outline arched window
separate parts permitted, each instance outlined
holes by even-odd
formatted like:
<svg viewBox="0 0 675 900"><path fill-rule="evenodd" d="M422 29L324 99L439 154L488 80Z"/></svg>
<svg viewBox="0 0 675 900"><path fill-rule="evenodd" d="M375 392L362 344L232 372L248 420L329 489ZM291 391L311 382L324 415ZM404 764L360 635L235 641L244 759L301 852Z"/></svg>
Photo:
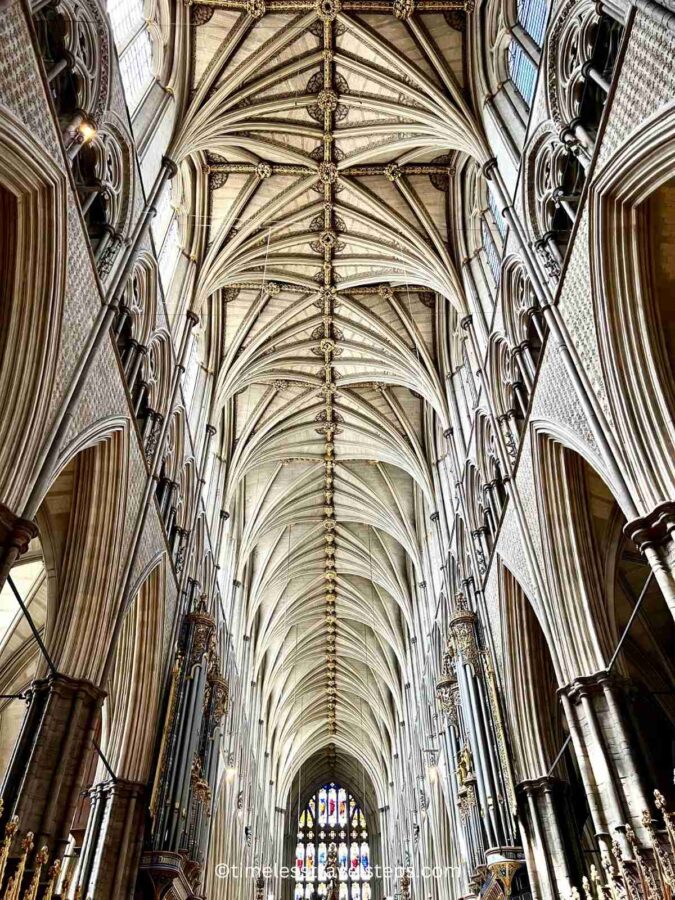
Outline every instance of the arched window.
<svg viewBox="0 0 675 900"><path fill-rule="evenodd" d="M492 191L488 191L488 204L496 226L503 241L504 237L505 239L506 224L500 211L499 211Z"/></svg>
<svg viewBox="0 0 675 900"><path fill-rule="evenodd" d="M180 250L180 246L177 217L174 213L161 246L158 261L158 267L163 290L165 295L168 291L169 287L177 262Z"/></svg>
<svg viewBox="0 0 675 900"><path fill-rule="evenodd" d="M516 11L517 17L516 22L511 31L511 39L508 50L508 70L511 80L522 98L529 107L533 101L539 63L539 52L543 43L547 13L547 6L545 0L517 0Z"/></svg>
<svg viewBox="0 0 675 900"><path fill-rule="evenodd" d="M176 214L171 204L171 185L167 182L158 198L156 208L156 214L152 224L152 231L158 256L158 268L163 291L166 296L174 272L180 251L180 241L178 223Z"/></svg>
<svg viewBox="0 0 675 900"><path fill-rule="evenodd" d="M484 247L489 268L493 277L495 284L499 282L500 266L500 254L497 248L494 237L484 217L481 221L481 231L483 246Z"/></svg>
<svg viewBox="0 0 675 900"><path fill-rule="evenodd" d="M326 897L332 879L335 875L339 885L338 900L371 900L371 867L368 830L366 820L358 802L353 795L336 783L332 782L324 786L311 797L305 809L299 816L295 862L295 883L294 900L313 900L315 895L321 898Z"/></svg>
<svg viewBox="0 0 675 900"><path fill-rule="evenodd" d="M517 6L518 22L527 33L533 40L540 49L542 45L545 31L547 8L545 0L518 0Z"/></svg>
<svg viewBox="0 0 675 900"><path fill-rule="evenodd" d="M130 114L134 113L153 80L151 45L147 24L143 14L143 4L138 0L108 0L108 10L118 55L122 81Z"/></svg>
<svg viewBox="0 0 675 900"><path fill-rule="evenodd" d="M501 265L501 259L503 250L505 233L506 229L504 220L497 206L491 191L487 191L488 209L481 212L481 237L487 263L495 285L499 284Z"/></svg>

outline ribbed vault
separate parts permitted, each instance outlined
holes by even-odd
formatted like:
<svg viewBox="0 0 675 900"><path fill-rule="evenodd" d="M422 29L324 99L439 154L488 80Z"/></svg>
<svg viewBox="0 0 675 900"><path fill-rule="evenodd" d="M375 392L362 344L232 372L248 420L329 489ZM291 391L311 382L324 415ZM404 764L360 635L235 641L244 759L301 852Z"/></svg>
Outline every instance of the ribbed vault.
<svg viewBox="0 0 675 900"><path fill-rule="evenodd" d="M449 426L448 362L436 350L467 311L453 240L452 184L456 165L467 157L485 162L485 145L462 94L464 4L439 0L411 3L281 0L211 0L192 9L193 93L171 155L180 162L183 219L196 261L192 306L201 311L204 364L212 374L211 421L217 423L225 474L222 506L229 514L229 544L238 590L234 626L257 693L279 795L286 800L300 784L310 790L322 779L339 779L355 791L367 783L368 805L375 811L388 789L397 726L405 717L404 688L410 656L410 639L422 627L417 601L433 506L435 441Z"/></svg>

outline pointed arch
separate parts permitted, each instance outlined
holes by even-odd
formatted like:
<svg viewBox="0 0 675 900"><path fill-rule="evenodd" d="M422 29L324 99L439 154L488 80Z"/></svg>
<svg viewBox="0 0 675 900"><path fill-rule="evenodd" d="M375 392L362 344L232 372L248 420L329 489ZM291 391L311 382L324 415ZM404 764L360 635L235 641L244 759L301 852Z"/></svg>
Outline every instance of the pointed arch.
<svg viewBox="0 0 675 900"><path fill-rule="evenodd" d="M17 510L30 487L33 467L48 427L55 397L56 371L61 344L61 331L66 275L66 210L65 177L48 153L7 109L2 108L0 118L0 212L2 220L0 247L0 497L11 510Z"/></svg>

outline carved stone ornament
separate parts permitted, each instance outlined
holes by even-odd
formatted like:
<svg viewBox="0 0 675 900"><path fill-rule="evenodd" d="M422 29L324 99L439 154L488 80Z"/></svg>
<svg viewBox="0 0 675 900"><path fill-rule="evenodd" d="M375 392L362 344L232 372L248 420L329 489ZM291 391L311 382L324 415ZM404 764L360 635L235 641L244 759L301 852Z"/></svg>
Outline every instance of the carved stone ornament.
<svg viewBox="0 0 675 900"><path fill-rule="evenodd" d="M208 23L211 19L215 11L215 7L197 3L191 6L191 18L192 24L196 27L198 27Z"/></svg>
<svg viewBox="0 0 675 900"><path fill-rule="evenodd" d="M338 176L337 165L333 162L327 162L325 161L320 163L318 170L318 177L322 184L334 184L337 180Z"/></svg>
<svg viewBox="0 0 675 900"><path fill-rule="evenodd" d="M402 21L408 20L413 14L415 7L414 0L394 0L393 7L393 11L396 18Z"/></svg>
<svg viewBox="0 0 675 900"><path fill-rule="evenodd" d="M318 16L325 22L331 22L336 19L341 10L341 0L316 0L316 6L315 6Z"/></svg>
<svg viewBox="0 0 675 900"><path fill-rule="evenodd" d="M270 164L265 162L259 162L256 167L256 175L260 180L264 180L270 178L272 174L272 168Z"/></svg>
<svg viewBox="0 0 675 900"><path fill-rule="evenodd" d="M257 20L262 18L265 14L266 10L265 0L246 0L246 11L252 18Z"/></svg>
<svg viewBox="0 0 675 900"><path fill-rule="evenodd" d="M338 107L338 95L332 88L324 88L318 93L317 102L320 109L325 112L326 111L332 112Z"/></svg>
<svg viewBox="0 0 675 900"><path fill-rule="evenodd" d="M336 233L332 229L328 229L323 232L319 238L319 243L324 249L328 248L332 248L336 246L337 242L337 237Z"/></svg>
<svg viewBox="0 0 675 900"><path fill-rule="evenodd" d="M385 176L389 181L393 183L400 177L401 173L400 167L394 163L389 163L385 168Z"/></svg>

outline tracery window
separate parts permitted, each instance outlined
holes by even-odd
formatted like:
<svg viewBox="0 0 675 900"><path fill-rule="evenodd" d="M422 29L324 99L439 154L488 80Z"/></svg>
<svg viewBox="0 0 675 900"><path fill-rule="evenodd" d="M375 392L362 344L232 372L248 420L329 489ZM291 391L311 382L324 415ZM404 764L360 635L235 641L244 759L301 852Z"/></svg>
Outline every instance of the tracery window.
<svg viewBox="0 0 675 900"><path fill-rule="evenodd" d="M132 116L153 80L151 44L146 21L143 14L143 4L138 0L109 0L108 9L118 54L121 75L129 111Z"/></svg>
<svg viewBox="0 0 675 900"><path fill-rule="evenodd" d="M311 900L315 897L323 898L327 896L332 876L336 874L339 882L338 900L371 900L371 873L370 852L366 819L356 798L337 783L332 782L324 786L311 797L305 809L299 816L295 864L295 884L294 900ZM331 860L336 860L337 874L333 871Z"/></svg>

